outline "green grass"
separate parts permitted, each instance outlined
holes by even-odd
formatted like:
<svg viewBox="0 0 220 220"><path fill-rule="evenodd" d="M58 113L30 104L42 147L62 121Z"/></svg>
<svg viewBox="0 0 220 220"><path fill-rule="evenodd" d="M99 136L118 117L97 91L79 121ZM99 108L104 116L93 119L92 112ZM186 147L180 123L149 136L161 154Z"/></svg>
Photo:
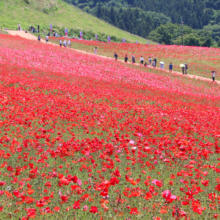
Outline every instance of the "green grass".
<svg viewBox="0 0 220 220"><path fill-rule="evenodd" d="M1 29L0 30L0 34L8 34L5 30ZM0 28L1 28L1 27L0 26Z"/></svg>
<svg viewBox="0 0 220 220"><path fill-rule="evenodd" d="M91 15L86 13L79 9L60 0L0 0L0 24L3 28L7 27L9 29L17 29L18 23L22 23L21 24L22 29L28 29L31 25L36 26L40 24L41 30L48 30L50 22L55 27L61 27L70 29L73 28L77 28L81 30L87 31L91 30L96 33L101 33L106 34L120 38L127 38L125 39L134 43L137 39L139 43L147 43L148 40L121 30ZM30 4L25 3L29 1ZM150 44L154 42L149 41Z"/></svg>

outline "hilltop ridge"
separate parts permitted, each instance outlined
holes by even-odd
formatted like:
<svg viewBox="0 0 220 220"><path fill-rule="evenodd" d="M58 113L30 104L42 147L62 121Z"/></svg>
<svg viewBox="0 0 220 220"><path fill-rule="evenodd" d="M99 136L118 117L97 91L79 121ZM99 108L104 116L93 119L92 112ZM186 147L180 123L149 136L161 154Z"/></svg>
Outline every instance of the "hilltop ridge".
<svg viewBox="0 0 220 220"><path fill-rule="evenodd" d="M1 0L0 5L0 25L3 29L7 27L9 29L17 29L19 23L21 23L21 28L26 29L33 25L40 25L42 30L46 29L48 31L50 22L54 27L71 29L72 28L88 31L92 31L96 33L108 34L111 35L116 36L119 38L125 38L129 41L134 42L137 40L141 43L146 43L147 39L142 38L138 36L131 34L111 25L106 22L99 19L67 3L60 0L41 0L37 1L33 0Z"/></svg>

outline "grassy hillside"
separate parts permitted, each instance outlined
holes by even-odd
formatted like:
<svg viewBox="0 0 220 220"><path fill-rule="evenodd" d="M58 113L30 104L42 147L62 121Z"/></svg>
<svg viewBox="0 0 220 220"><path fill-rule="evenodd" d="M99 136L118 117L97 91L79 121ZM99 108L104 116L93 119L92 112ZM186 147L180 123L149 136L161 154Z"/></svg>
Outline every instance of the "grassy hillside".
<svg viewBox="0 0 220 220"><path fill-rule="evenodd" d="M33 25L38 26L36 25L40 24L42 29L48 29L51 22L54 26L72 28L78 28L85 31L92 30L96 33L102 33L116 36L120 38L124 37L128 40L133 42L137 40L141 43L145 43L148 41L145 39L121 30L99 19L84 12L79 9L60 0L0 0L0 26L4 28L6 27L10 29L17 29L18 22L20 22L23 29L27 29L29 26Z"/></svg>

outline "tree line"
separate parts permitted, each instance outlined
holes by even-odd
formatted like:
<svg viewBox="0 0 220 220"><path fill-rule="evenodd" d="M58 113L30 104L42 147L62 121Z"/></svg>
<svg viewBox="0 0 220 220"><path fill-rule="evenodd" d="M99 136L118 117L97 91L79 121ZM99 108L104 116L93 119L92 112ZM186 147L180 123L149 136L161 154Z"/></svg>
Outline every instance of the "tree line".
<svg viewBox="0 0 220 220"><path fill-rule="evenodd" d="M208 39L211 35L213 42L210 44L212 45L214 41L218 42L220 41L220 0L144 0L63 0L79 7L85 11L94 15L106 21L111 24L131 33L141 36L145 38L149 38L160 43L166 34L165 25L171 23L179 25L172 26L172 30L175 27L177 28L175 32L180 31L179 35L181 32L179 28L182 20L185 26L187 26L191 28L190 36L199 39L200 43L205 40L200 40L201 33L204 33ZM164 43L170 42L172 43L178 39L172 34L170 33L171 36L167 37L173 40L166 40L161 43ZM157 35L157 38L152 39L152 37ZM158 38L158 34L162 36ZM161 30L165 32L162 34Z"/></svg>

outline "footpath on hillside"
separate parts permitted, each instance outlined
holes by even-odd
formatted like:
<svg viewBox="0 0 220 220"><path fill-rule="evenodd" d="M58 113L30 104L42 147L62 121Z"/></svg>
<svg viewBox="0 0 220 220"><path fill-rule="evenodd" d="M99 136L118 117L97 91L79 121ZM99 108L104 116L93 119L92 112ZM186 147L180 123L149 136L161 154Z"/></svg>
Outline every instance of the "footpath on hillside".
<svg viewBox="0 0 220 220"><path fill-rule="evenodd" d="M29 33L25 33L25 31L16 31L8 30L7 32L11 35L15 36L19 36L26 39L30 40L34 40L37 41L38 39L37 37L28 32ZM90 55L97 56L107 59L112 60L114 60L114 58L110 58L105 56L99 55L95 55L95 54L72 48L66 48L68 49L76 51L81 53ZM205 81L212 82L212 80L207 78L194 75L190 75L188 74L183 76L186 77L201 80ZM171 72L168 70L164 69L156 68L149 66L148 68L160 70L167 73L171 74ZM183 75L181 72L172 71L172 75L173 74L179 75ZM49 44L51 44L55 46L60 46L57 44L49 42ZM47 42L43 39L41 39L42 44ZM220 84L220 81L214 81L218 84ZM123 60L119 60L117 61L125 63L124 62ZM131 64L131 62L128 62L128 64ZM140 64L136 64L134 65L138 65Z"/></svg>

